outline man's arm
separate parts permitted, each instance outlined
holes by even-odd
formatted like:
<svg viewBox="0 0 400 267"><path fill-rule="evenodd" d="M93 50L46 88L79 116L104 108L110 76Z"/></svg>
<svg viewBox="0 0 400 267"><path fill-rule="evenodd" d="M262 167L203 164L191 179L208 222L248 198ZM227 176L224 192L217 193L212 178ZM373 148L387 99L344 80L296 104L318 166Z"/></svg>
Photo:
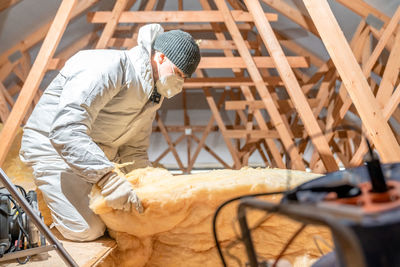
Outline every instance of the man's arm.
<svg viewBox="0 0 400 267"><path fill-rule="evenodd" d="M49 136L51 143L59 154L71 168L73 171L89 182L95 183L103 176L114 168L113 164L108 160L104 153L89 135L92 125L101 109L118 93L121 86L121 80L118 73L108 74L97 73L89 70L85 70L73 75L72 77L68 77L61 96L58 111L53 122Z"/></svg>

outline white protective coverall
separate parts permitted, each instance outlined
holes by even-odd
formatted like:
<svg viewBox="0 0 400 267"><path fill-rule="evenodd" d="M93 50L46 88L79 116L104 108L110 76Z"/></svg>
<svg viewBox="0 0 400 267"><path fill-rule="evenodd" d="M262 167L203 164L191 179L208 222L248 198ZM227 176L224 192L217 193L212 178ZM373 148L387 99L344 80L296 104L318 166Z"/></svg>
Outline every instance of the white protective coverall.
<svg viewBox="0 0 400 267"><path fill-rule="evenodd" d="M136 162L130 169L148 166L147 150L155 113L162 103L162 99L158 104L149 100L154 87L154 83L151 62L151 45L157 35L163 32L163 28L157 24L150 24L141 28L138 35L138 46L127 51L111 50L88 50L79 52L68 60L58 75L44 92L24 128L20 156L23 161L33 167L36 184L43 194L45 200L51 211L54 224L64 237L72 240L83 241L95 239L104 234L105 226L98 216L89 209L89 194L93 185L105 174L114 168L113 162Z"/></svg>

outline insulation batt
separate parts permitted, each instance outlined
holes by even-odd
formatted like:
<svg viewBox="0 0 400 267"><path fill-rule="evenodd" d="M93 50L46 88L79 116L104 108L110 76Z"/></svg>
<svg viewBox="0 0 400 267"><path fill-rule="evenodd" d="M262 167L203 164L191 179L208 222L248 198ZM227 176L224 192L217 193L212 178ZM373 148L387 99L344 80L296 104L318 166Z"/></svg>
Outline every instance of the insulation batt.
<svg viewBox="0 0 400 267"><path fill-rule="evenodd" d="M118 250L104 261L102 266L129 266L133 267L150 266L217 266L221 265L212 234L212 217L217 207L228 199L246 194L280 191L287 187L288 175L292 187L317 177L319 175L296 171L291 171L265 168L243 168L239 170L217 170L205 173L174 176L164 169L158 168L136 169L126 176L144 205L144 213L139 215L136 211L126 212L112 209L106 205L98 187L94 185L91 195L91 209L99 214L109 229L111 235L117 240ZM249 211L248 222L251 228L261 220L266 219L252 234L257 254L267 260L275 259L291 236L300 227L299 223L278 215L268 215L259 211ZM326 252L330 249L318 240L323 240L331 243L330 233L327 228L308 226L297 238L282 257L290 262L289 266L308 266L321 255L319 248ZM244 246L237 241L240 231L237 221L237 203L232 203L222 210L217 221L217 230L228 266L244 266L247 261ZM280 195L261 198L270 201L279 201ZM315 244L320 242L320 248Z"/></svg>
<svg viewBox="0 0 400 267"><path fill-rule="evenodd" d="M137 214L134 210L130 213L115 210L107 207L96 185L92 191L91 209L98 213L107 225L110 233L118 241L118 250L105 259L101 266L175 266L221 266L213 238L211 227L212 217L218 205L230 198L251 193L279 191L286 188L289 171L276 169L260 169L244 168L240 170L221 170L198 174L174 176L164 169L156 168L136 169L126 176L142 200L145 210L143 214ZM258 255L268 259L275 258L286 242L300 225L288 219L273 215L252 233ZM308 226L289 248L283 257L294 266L309 266L321 255L314 242L318 241L319 247L325 252L331 250L321 240L330 242L330 233L327 229ZM237 239L237 235L240 231L236 221L236 213L237 203L232 203L224 208L218 217L217 230L228 266L240 266L228 253L238 258L244 264L247 260L243 247L240 243L230 243ZM22 185L26 190L35 189L32 170L21 162L18 155L22 132L20 128L2 168L14 184ZM290 178L291 187L317 177L319 175L296 171L290 171ZM37 189L40 210L47 225L51 224L50 212L41 197L40 191ZM265 218L265 214L260 212L249 212L248 220L251 227L261 218ZM263 198L270 201L279 201L280 195ZM227 250L228 245L232 248Z"/></svg>

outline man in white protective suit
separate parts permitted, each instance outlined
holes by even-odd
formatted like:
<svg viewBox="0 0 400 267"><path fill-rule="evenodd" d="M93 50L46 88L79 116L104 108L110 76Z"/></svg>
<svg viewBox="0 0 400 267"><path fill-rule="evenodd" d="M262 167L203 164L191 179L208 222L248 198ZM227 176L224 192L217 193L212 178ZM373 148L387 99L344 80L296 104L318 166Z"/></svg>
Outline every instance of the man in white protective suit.
<svg viewBox="0 0 400 267"><path fill-rule="evenodd" d="M151 24L140 28L138 36L138 45L130 50L92 50L80 51L69 59L56 77L44 92L24 128L20 156L23 161L33 167L36 186L43 192L44 199L50 209L55 226L65 238L78 241L87 241L96 239L104 234L105 226L101 219L89 209L89 194L94 183L98 185L107 204L115 209L129 211L132 207L140 213L144 209L128 181L114 172L114 162L122 163L135 161L133 165L126 167L126 172L136 168L149 166L147 151L155 113L160 107L164 97L169 98L181 92L184 78L192 76L200 60L200 52L198 46L190 34L179 30L165 32L159 24Z"/></svg>

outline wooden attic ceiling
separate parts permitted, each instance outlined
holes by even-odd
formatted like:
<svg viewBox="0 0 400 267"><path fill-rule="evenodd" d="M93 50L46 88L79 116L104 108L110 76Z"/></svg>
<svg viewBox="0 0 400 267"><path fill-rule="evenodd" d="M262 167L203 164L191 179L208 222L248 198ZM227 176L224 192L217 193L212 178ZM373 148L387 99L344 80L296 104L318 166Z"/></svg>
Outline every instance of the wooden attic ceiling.
<svg viewBox="0 0 400 267"><path fill-rule="evenodd" d="M391 18L361 0L335 0L362 18L349 44L345 38L327 1L303 0L306 12L296 8L284 1L220 0L199 0L201 10L183 10L183 0L178 1L178 9L174 11L163 11L163 1L142 1L136 10L131 10L135 0L117 0L112 10L90 11L99 1L63 0L54 19L5 52L0 57L0 119L6 122L0 136L0 163L3 161L19 126L27 117L40 96L39 86L46 72L61 68L67 59L77 51L84 48L115 48L126 49L135 45L137 32L140 25L153 22L162 23L168 31L178 27L190 32L199 39L203 57L195 77L186 81L183 95L184 123L179 126L168 126L158 115L156 131L161 131L169 146L157 160L170 151L174 156L180 169L189 173L201 149L205 149L225 167L239 168L247 164L251 154L258 150L267 166L304 170L308 168L316 172L335 171L341 166L348 167L360 165L367 148L360 134L348 128L333 132L333 128L345 125L360 126L350 122L348 116L357 117L364 131L385 162L400 161L399 136L395 126L400 120L398 105L400 98L399 81L400 7ZM330 58L325 60L308 48L300 45L288 37L284 32L273 28L270 22L279 21L279 16L284 16L323 42ZM202 132L201 139L191 132L195 130L186 111L186 97L193 88L201 90L212 113L208 124L195 129ZM69 21L84 14L88 22L96 24L95 30L56 54L56 49ZM229 165L204 143L210 131L217 130L221 133L233 159L233 166ZM188 161L186 165L181 161L175 148L176 144L186 139L198 143L195 151L188 150ZM41 42L41 48L33 64L28 51ZM220 112L233 112L236 121L232 124L227 124ZM169 131L182 132L191 128L190 134L182 134L175 142L170 138ZM229 69L223 76L207 77L209 70ZM305 150L312 146L312 158L306 157ZM381 23L381 29L370 23L371 18ZM10 56L18 52L22 55L16 60L10 60ZM223 91L218 102L215 93L217 88ZM5 83L12 75L17 82ZM263 5L275 11L265 13Z"/></svg>

